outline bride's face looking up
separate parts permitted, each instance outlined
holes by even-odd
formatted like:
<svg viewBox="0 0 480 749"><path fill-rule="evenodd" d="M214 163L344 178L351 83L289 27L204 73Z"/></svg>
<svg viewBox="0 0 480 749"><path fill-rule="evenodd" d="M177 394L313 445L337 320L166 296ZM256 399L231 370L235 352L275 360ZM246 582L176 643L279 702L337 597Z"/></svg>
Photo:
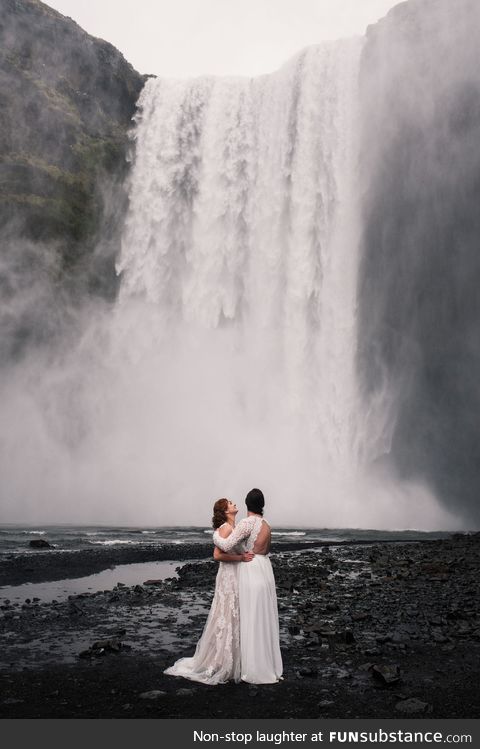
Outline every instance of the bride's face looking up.
<svg viewBox="0 0 480 749"><path fill-rule="evenodd" d="M234 521L237 513L239 512L235 503L228 500L228 505L226 511L226 515L228 520L230 520Z"/></svg>

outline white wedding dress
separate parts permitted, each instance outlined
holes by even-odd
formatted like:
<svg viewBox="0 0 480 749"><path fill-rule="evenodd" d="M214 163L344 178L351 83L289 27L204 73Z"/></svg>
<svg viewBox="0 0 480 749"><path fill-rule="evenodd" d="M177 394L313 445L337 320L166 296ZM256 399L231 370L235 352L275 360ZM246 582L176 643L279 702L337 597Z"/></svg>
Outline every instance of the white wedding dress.
<svg viewBox="0 0 480 749"><path fill-rule="evenodd" d="M239 567L249 566L238 562L220 562L216 580L215 592L211 607L204 629L193 656L179 659L173 666L165 670L165 674L181 677L210 685L215 685L231 680L240 681L240 641L238 575ZM232 545L230 549L231 553L242 553Z"/></svg>
<svg viewBox="0 0 480 749"><path fill-rule="evenodd" d="M282 677L283 667L279 643L279 627L277 601L274 576L270 560L267 555L256 554L252 561L240 564L238 571L238 582L240 613L241 680L249 683L258 684L275 683ZM214 544L226 552L231 552L242 540L244 551L252 551L263 521L261 517L252 515L242 520L227 538L222 538L218 532L214 532Z"/></svg>

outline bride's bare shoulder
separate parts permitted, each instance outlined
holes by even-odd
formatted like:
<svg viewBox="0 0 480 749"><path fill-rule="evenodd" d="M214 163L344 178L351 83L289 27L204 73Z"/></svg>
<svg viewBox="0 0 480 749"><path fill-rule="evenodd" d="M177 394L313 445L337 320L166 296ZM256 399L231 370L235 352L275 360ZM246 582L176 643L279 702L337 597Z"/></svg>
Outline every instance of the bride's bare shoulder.
<svg viewBox="0 0 480 749"><path fill-rule="evenodd" d="M230 535L232 531L232 527L227 523L225 523L217 529L219 534L222 538L226 538Z"/></svg>

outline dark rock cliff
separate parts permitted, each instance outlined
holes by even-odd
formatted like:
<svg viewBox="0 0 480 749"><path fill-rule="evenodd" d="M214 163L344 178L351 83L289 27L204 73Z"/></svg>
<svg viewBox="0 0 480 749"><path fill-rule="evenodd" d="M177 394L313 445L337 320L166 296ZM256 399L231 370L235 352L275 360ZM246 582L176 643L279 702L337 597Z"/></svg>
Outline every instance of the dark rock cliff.
<svg viewBox="0 0 480 749"><path fill-rule="evenodd" d="M480 520L480 146L480 3L474 0L413 0L396 6L382 21L368 29L361 70L363 125L362 129L363 219L365 227L359 293L360 325L360 366L366 391L371 393L386 384L396 395L398 413L390 457L402 476L425 479L450 508L456 508L459 516L477 524Z"/></svg>
<svg viewBox="0 0 480 749"><path fill-rule="evenodd" d="M0 0L0 226L5 253L10 237L18 244L19 237L30 242L30 248L44 243L57 256L48 263L63 278L70 278L74 285L81 283L102 293L111 293L114 287L113 257L118 236L117 217L123 213L119 208L125 200L122 185L126 169L127 133L144 80L111 44L88 35L74 22L37 0ZM100 251L98 245L98 229L101 223L104 229Z"/></svg>

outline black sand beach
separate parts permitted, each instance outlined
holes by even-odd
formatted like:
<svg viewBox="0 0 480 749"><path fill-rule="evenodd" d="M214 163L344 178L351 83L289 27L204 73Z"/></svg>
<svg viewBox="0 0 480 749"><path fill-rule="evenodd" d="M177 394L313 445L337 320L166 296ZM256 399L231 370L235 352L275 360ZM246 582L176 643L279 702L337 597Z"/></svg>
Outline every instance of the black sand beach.
<svg viewBox="0 0 480 749"><path fill-rule="evenodd" d="M182 565L175 579L73 596L64 601L46 603L29 599L21 604L3 599L0 604L0 716L17 718L120 717L289 717L293 718L394 717L480 718L480 608L480 535L457 535L447 540L410 543L326 545L310 548L295 542L271 555L277 582L285 681L275 685L261 686L226 684L214 688L163 675L163 670L181 655L191 655L204 624L213 592L216 569L209 545L174 550L180 558L202 560ZM89 574L109 565L171 558L161 548L105 549L60 555L47 551L3 563L0 579L3 585L55 579Z"/></svg>

